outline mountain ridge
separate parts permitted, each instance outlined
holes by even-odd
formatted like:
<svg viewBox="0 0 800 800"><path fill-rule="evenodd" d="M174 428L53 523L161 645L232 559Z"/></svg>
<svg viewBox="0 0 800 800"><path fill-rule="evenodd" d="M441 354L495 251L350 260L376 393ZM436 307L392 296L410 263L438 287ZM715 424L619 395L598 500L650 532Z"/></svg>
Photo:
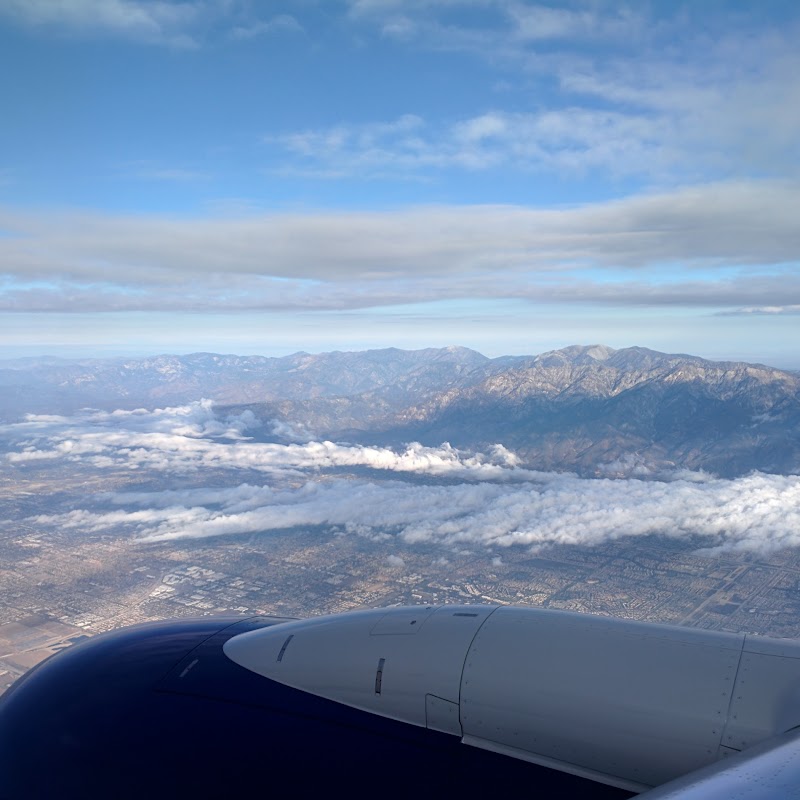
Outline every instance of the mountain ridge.
<svg viewBox="0 0 800 800"><path fill-rule="evenodd" d="M739 475L755 469L788 474L800 472L800 375L755 363L709 360L686 354L667 354L641 347L616 349L596 344L572 346L535 355L491 358L464 347L432 348L411 351L392 348L269 357L196 353L180 356L168 354L139 359L104 359L35 365L28 359L18 368L0 366L0 412L6 419L26 413L71 413L86 406L108 409L179 405L205 397L226 409L250 408L263 423L256 436L281 441L273 421L300 426L318 438L397 446L413 440L436 446L445 440L459 448L480 450L499 442L515 451L527 464L540 469L571 470L585 475L615 475L614 464L635 464L640 471L680 468L703 469L722 475Z"/></svg>

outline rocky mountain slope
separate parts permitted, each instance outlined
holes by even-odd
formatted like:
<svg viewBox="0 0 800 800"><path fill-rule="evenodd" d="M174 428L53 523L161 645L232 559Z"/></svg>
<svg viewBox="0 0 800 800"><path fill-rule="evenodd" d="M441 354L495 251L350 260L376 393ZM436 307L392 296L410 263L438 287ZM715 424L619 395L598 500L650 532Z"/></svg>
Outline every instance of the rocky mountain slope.
<svg viewBox="0 0 800 800"><path fill-rule="evenodd" d="M413 439L432 444L445 439L454 445L479 448L498 441L519 453L527 462L546 469L572 469L582 473L614 475L676 467L707 470L722 475L739 475L754 469L782 473L800 471L800 381L797 376L764 366L730 362L712 362L694 357L662 354L636 347L614 352L606 348L569 348L518 363L468 388L446 390L425 403L405 410L394 425L383 428L381 436L394 441Z"/></svg>
<svg viewBox="0 0 800 800"><path fill-rule="evenodd" d="M462 347L408 351L393 349L352 353L296 354L282 358L248 357L208 354L74 362L6 362L0 366L0 413L6 420L27 412L67 413L84 406L104 408L171 405L208 397L223 405L250 408L264 423L259 438L281 438L281 432L301 428L318 437L397 446L413 440L436 446L446 440L457 447L482 450L498 442L518 453L528 465L541 469L573 470L586 475L644 475L671 468L703 469L728 477L756 469L785 474L800 472L800 376L761 365L732 362L714 362L687 355L670 355L636 347L617 350L598 345L570 347L536 356L489 358Z"/></svg>
<svg viewBox="0 0 800 800"><path fill-rule="evenodd" d="M451 348L405 351L394 348L361 352L335 352L313 355L302 352L280 358L199 353L182 356L166 355L137 359L105 359L72 361L53 359L24 359L0 362L0 414L4 417L34 412L64 413L88 406L102 408L133 408L181 404L204 397L228 404L350 396L385 388L400 403L429 389L440 389L462 379L476 368L490 361L487 357L466 348Z"/></svg>

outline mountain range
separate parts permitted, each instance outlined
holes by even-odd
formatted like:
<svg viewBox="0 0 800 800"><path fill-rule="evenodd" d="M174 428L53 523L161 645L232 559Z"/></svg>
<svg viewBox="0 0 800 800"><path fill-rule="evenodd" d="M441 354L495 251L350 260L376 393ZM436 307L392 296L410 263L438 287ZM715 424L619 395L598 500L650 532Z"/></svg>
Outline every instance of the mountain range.
<svg viewBox="0 0 800 800"><path fill-rule="evenodd" d="M482 451L500 442L533 468L602 476L645 475L676 469L705 470L728 478L755 470L784 474L800 473L800 375L758 364L711 361L684 354L666 354L639 347L618 349L595 345L570 347L533 356L507 356L491 359L464 347L406 351L393 348L361 352L299 353L279 358L209 354L165 355L150 358L82 360L30 359L0 362L0 416L8 421L27 413L71 413L85 406L107 409L176 405L206 397L229 410L250 409L262 423L256 438L281 440L289 430L305 430L312 437L396 446L412 441L435 446L447 441L457 448Z"/></svg>

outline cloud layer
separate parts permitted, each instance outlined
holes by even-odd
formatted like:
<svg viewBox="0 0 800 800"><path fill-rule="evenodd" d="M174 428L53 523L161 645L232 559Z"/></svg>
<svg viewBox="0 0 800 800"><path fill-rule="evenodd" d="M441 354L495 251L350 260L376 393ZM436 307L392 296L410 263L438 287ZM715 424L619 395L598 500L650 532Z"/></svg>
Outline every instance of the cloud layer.
<svg viewBox="0 0 800 800"><path fill-rule="evenodd" d="M87 411L77 417L29 414L24 422L0 426L0 435L18 448L5 454L6 461L11 464L58 459L81 462L97 468L119 467L131 470L152 470L186 474L213 468L254 470L265 474L296 475L311 471L361 467L441 477L457 476L477 480L523 480L537 474L527 470L510 469L518 463L515 455L497 444L489 458L481 454L465 455L446 444L434 449L413 443L400 453L387 448L337 444L327 441L307 441L301 444L264 443L248 441L244 433L256 423L251 411L219 419L214 413L212 401L203 400L187 406L163 409L107 412ZM284 436L293 428L278 422L274 427Z"/></svg>
<svg viewBox="0 0 800 800"><path fill-rule="evenodd" d="M794 266L800 243L795 209L800 207L800 186L788 182L766 181L709 185L559 210L539 210L514 206L438 207L381 212L334 212L273 214L236 219L173 219L86 214L56 215L0 211L0 263L7 265L0 289L0 309L7 311L232 311L246 309L349 309L463 298L522 298L534 302L575 302L621 305L700 305L729 310L741 307L797 305L800 301L800 279Z"/></svg>
<svg viewBox="0 0 800 800"><path fill-rule="evenodd" d="M249 477L236 485L101 494L79 507L31 518L28 523L94 532L116 532L150 542L267 532L284 528L319 526L329 531L367 537L377 542L398 539L408 546L433 545L445 548L539 548L553 544L594 545L621 538L654 535L677 537L714 553L733 550L768 552L800 544L800 476L753 475L726 481L700 473L678 473L657 479L582 479L570 474L545 473L523 468L514 455L499 445L488 455L462 453L446 445L432 449L413 444L403 451L314 441L284 445L251 441L246 435L257 422L250 414L220 418L206 401L179 408L114 413L86 412L74 417L35 416L0 429L10 469L59 460L101 470L112 467L171 474L191 474L202 480L205 471L228 470L230 478L246 469ZM264 477L253 484L253 471Z"/></svg>

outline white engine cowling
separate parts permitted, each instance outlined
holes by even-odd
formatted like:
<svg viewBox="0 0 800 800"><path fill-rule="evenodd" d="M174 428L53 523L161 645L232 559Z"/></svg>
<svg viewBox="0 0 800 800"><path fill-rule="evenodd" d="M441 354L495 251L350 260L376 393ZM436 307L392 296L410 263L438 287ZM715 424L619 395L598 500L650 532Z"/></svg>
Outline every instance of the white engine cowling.
<svg viewBox="0 0 800 800"><path fill-rule="evenodd" d="M288 623L235 636L225 644L225 654L241 666L281 683L367 711L460 736L464 742L639 792L659 785L800 725L800 642L705 631L540 609L476 605L470 606L410 607L357 612Z"/></svg>

